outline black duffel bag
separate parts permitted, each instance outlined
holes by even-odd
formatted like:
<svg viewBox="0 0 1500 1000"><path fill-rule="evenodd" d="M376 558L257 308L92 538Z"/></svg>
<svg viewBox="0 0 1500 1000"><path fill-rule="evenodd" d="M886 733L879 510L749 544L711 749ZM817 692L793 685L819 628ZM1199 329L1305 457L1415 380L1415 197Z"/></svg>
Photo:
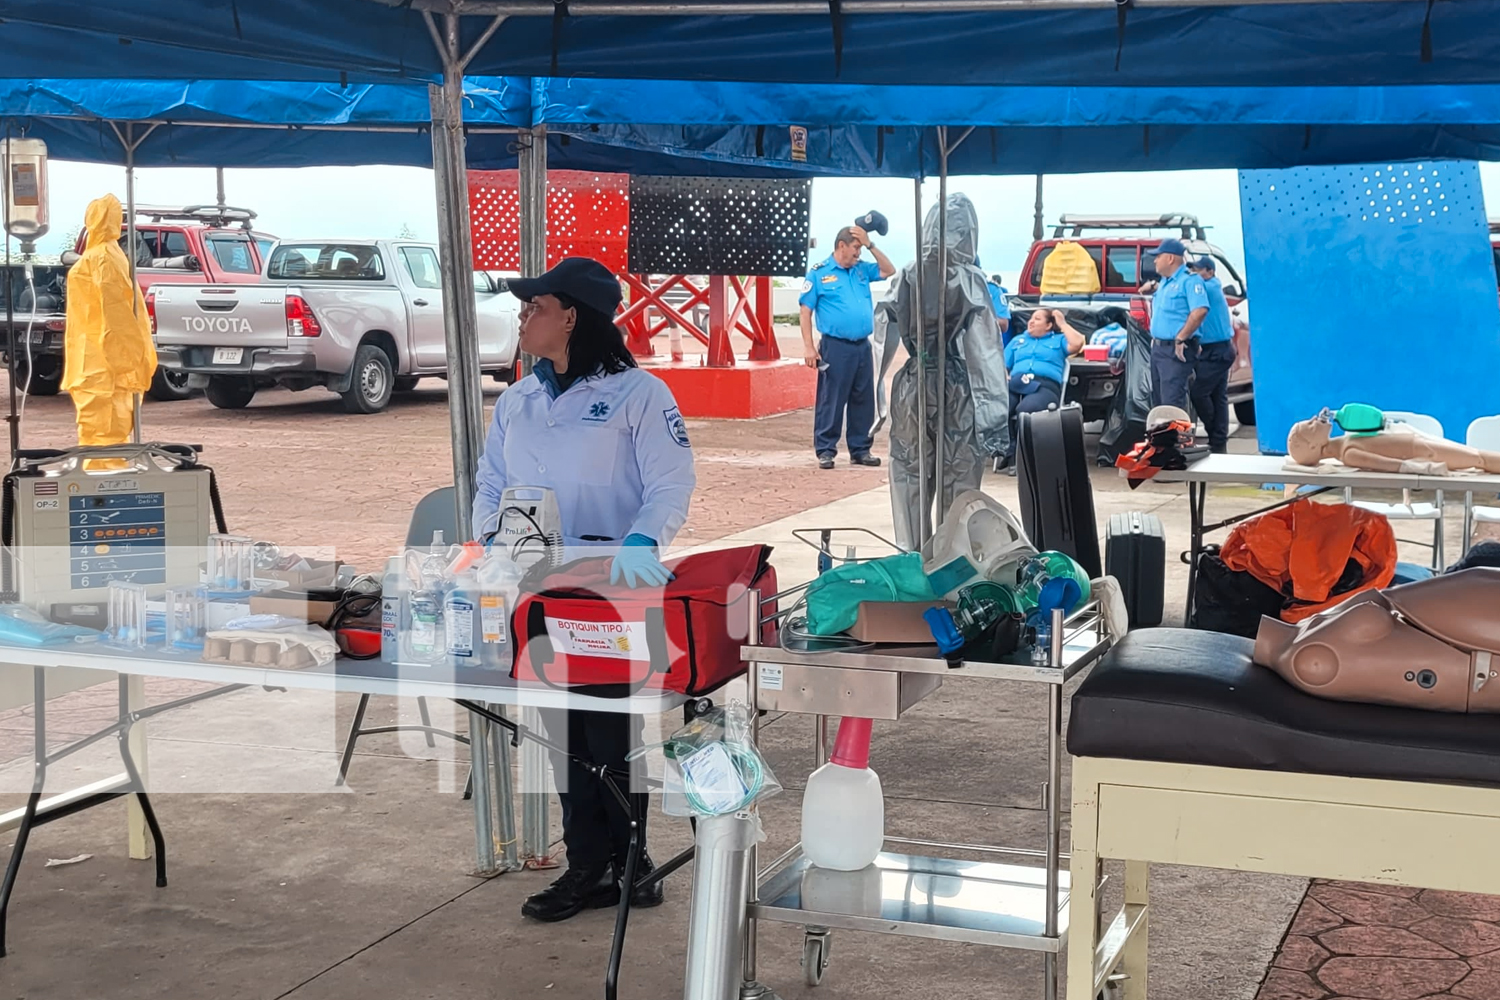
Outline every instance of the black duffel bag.
<svg viewBox="0 0 1500 1000"><path fill-rule="evenodd" d="M1246 572L1232 570L1220 559L1218 546L1211 546L1199 556L1197 578L1191 628L1228 633L1255 638L1262 615L1277 618L1287 603L1283 595Z"/></svg>

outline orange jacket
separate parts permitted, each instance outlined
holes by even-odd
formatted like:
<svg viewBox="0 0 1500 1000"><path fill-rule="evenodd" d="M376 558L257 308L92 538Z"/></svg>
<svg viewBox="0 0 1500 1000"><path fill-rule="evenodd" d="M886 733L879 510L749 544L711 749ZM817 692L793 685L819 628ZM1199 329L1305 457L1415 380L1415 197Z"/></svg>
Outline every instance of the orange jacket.
<svg viewBox="0 0 1500 1000"><path fill-rule="evenodd" d="M1295 623L1335 605L1363 590L1388 586L1394 576L1397 558L1396 539L1385 517L1344 504L1322 504L1304 498L1235 527L1219 554L1229 569L1246 572L1299 603L1282 611L1281 619ZM1360 584L1352 590L1329 597L1352 557L1364 571Z"/></svg>

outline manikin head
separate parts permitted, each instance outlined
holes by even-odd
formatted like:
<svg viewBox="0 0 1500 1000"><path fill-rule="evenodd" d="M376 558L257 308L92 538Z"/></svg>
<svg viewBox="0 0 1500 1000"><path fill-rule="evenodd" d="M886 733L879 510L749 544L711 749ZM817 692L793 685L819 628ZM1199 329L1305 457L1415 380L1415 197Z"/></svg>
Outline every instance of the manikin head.
<svg viewBox="0 0 1500 1000"><path fill-rule="evenodd" d="M1321 416L1295 423L1289 433L1287 447L1288 454L1298 465L1315 466L1328 455L1328 444L1331 439L1332 422Z"/></svg>
<svg viewBox="0 0 1500 1000"><path fill-rule="evenodd" d="M853 266L860 258L862 250L862 245L854 234L852 227L845 227L837 233L832 257L840 267L848 268Z"/></svg>

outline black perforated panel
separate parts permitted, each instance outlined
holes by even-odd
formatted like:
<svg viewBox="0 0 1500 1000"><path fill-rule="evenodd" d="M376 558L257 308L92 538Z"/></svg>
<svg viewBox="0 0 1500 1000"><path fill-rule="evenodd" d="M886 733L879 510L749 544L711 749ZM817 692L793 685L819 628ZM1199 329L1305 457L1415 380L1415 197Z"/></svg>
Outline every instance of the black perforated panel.
<svg viewBox="0 0 1500 1000"><path fill-rule="evenodd" d="M811 180L806 180L631 176L630 187L629 267L634 274L753 275L803 277L807 268Z"/></svg>

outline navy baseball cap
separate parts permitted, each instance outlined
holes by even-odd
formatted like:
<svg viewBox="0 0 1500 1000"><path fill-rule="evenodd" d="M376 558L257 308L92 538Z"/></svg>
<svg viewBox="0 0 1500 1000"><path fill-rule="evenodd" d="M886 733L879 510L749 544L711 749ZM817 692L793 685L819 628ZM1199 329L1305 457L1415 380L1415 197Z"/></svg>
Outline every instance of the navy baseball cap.
<svg viewBox="0 0 1500 1000"><path fill-rule="evenodd" d="M1201 257L1188 263L1188 266L1193 269L1205 270L1209 272L1216 272L1216 263L1212 257Z"/></svg>
<svg viewBox="0 0 1500 1000"><path fill-rule="evenodd" d="M856 219L853 224L869 232L873 232L883 237L887 236L889 231L888 219L881 213L877 211L870 211Z"/></svg>
<svg viewBox="0 0 1500 1000"><path fill-rule="evenodd" d="M580 257L567 257L539 277L508 279L506 284L509 291L519 299L529 301L541 295L564 295L607 316L614 316L622 299L619 281L604 265L593 259Z"/></svg>
<svg viewBox="0 0 1500 1000"><path fill-rule="evenodd" d="M1187 252L1187 248L1181 240L1174 238L1166 238L1156 247L1155 254L1168 254L1185 257Z"/></svg>

